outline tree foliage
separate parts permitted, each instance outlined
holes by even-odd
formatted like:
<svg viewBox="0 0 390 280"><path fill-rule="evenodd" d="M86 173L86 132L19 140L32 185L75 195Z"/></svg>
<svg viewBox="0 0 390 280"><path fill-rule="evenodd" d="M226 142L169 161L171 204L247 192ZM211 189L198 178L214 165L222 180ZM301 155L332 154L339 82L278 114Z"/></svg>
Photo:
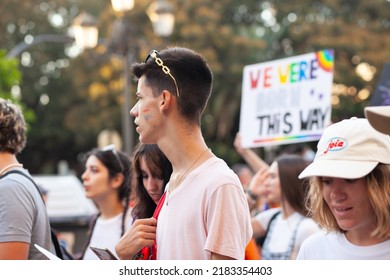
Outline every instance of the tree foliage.
<svg viewBox="0 0 390 280"><path fill-rule="evenodd" d="M0 49L0 96L5 99L15 100L16 98L12 96L11 91L13 86L18 86L21 78L21 74L18 68L18 61L15 59L6 59L6 51Z"/></svg>
<svg viewBox="0 0 390 280"><path fill-rule="evenodd" d="M94 49L85 51L76 57L69 56L70 44L43 43L31 46L18 56L23 77L20 84L22 96L21 102L35 112L36 120L30 123L28 143L21 160L34 173L54 173L59 160L67 160L74 169L80 169L79 155L97 145L97 135L104 129L114 129L121 132L121 121L124 81L123 77L124 57L118 41L125 39L131 56L127 57L131 62L143 60L151 49L161 49L168 45L180 45L195 49L206 57L214 74L213 92L202 120L202 128L206 140L215 153L232 163L240 160L233 147L233 140L238 129L240 110L242 72L245 65L331 48L335 50L334 97L332 116L334 121L355 115L363 117L363 109L368 103L384 63L390 58L390 2L383 0L364 1L360 0L266 1L253 0L241 1L225 0L221 1L201 0L169 0L174 5L176 21L174 32L169 38L160 38L155 35L145 11L152 1L135 1L135 8L122 18L112 10L109 1L75 0L37 1L5 0L0 3L1 10L5 12L0 19L0 44L9 51L18 44L40 34L66 34L74 18L82 11L86 11L99 19L99 33L103 43ZM366 80L356 74L356 67L362 63L367 63L374 74L372 79ZM125 36L120 39L117 22L129 19ZM135 92L135 83L131 82L130 93Z"/></svg>

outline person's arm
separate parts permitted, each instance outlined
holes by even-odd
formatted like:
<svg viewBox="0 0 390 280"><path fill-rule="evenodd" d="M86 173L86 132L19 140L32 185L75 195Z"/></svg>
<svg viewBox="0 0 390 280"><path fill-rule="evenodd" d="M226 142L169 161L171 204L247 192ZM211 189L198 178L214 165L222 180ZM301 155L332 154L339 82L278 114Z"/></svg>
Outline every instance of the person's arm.
<svg viewBox="0 0 390 280"><path fill-rule="evenodd" d="M27 260L29 255L31 238L32 238L32 229L34 225L35 211L37 210L34 205L34 198L32 197L30 192L25 191L26 187L20 182L15 180L6 182L2 181L0 195L0 235L1 239L0 246L0 260Z"/></svg>
<svg viewBox="0 0 390 280"><path fill-rule="evenodd" d="M0 245L0 260L26 260L28 259L29 249L29 245L28 243L20 242L1 242Z"/></svg>
<svg viewBox="0 0 390 280"><path fill-rule="evenodd" d="M255 217L251 219L251 221L253 232L253 237L256 238L265 236L266 231L265 230L257 220Z"/></svg>
<svg viewBox="0 0 390 280"><path fill-rule="evenodd" d="M236 150L245 161L251 168L254 172L256 172L260 169L267 168L269 167L269 164L259 157L252 149L248 148L243 148L241 145L241 137L239 133L239 131L236 135L234 142L234 146Z"/></svg>
<svg viewBox="0 0 390 280"><path fill-rule="evenodd" d="M119 258L123 260L129 260L133 259L136 254L144 247L150 247L153 245L156 238L157 220L154 218L149 218L145 219L140 219L136 220L127 232L123 236L114 248Z"/></svg>

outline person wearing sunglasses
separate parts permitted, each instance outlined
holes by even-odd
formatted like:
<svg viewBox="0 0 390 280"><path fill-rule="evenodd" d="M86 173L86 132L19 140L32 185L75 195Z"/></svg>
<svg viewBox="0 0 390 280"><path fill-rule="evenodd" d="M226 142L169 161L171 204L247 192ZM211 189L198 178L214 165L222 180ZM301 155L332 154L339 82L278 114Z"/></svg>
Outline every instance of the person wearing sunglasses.
<svg viewBox="0 0 390 280"><path fill-rule="evenodd" d="M245 248L252 236L249 208L243 189L237 176L223 160L214 155L205 142L201 129L201 117L211 93L213 76L207 62L201 55L190 49L180 47L166 48L159 53L155 50L151 51L144 63L133 64L132 71L138 79L138 86L136 94L138 101L130 112L134 119L140 142L147 144L157 144L172 164L173 172L166 187L165 198L157 221L152 219L144 219L145 223L150 229L151 235L156 234L157 260L170 259L244 259Z"/></svg>
<svg viewBox="0 0 390 280"><path fill-rule="evenodd" d="M115 150L114 144L101 149L96 148L87 153L86 169L82 176L83 185L87 197L93 200L99 211L97 216L93 218L86 246L81 254L80 259L89 260L95 260L99 259L90 248L90 246L104 249L106 248L115 254L115 246L125 232L132 224L131 210L129 208L129 203L131 188L131 162L128 156L124 153Z"/></svg>

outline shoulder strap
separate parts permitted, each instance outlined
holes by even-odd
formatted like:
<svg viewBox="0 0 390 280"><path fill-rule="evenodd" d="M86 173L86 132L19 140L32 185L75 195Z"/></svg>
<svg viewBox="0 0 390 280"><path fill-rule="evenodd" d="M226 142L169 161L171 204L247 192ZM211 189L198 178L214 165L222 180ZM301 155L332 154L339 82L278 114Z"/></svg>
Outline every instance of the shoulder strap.
<svg viewBox="0 0 390 280"><path fill-rule="evenodd" d="M157 248L156 239L151 247L144 247L135 255L133 259L136 260L156 260L157 254ZM158 204L157 205L153 214L153 219L154 217L157 221L160 212L165 200L166 194L166 192L164 192L160 199Z"/></svg>
<svg viewBox="0 0 390 280"><path fill-rule="evenodd" d="M19 170L11 170L9 171L1 176L0 175L0 179L1 179L10 174L18 174L23 176L31 181L34 186L35 186L43 202L43 198L41 193L37 185L31 176L30 176L23 172ZM63 256L62 251L60 247L60 245L55 233L51 227L50 228L51 234L51 238L55 248L56 254L59 258L63 259Z"/></svg>
<svg viewBox="0 0 390 280"><path fill-rule="evenodd" d="M281 212L282 211L276 211L278 212L274 213L269 222L267 226L267 227L266 231L265 236L268 234L270 227L270 226L272 222Z"/></svg>
<svg viewBox="0 0 390 280"><path fill-rule="evenodd" d="M30 176L23 172L19 170L11 170L1 176L0 179L1 179L10 174L18 174L23 176L30 180L37 190L40 195L43 201L43 198L41 192L40 192L38 187L37 185L31 176Z"/></svg>
<svg viewBox="0 0 390 280"><path fill-rule="evenodd" d="M256 243L260 246L262 247L264 243L270 228L270 226L272 222L277 216L277 215L281 213L281 211L276 211L272 216L269 222L268 223L264 236L260 237L261 238L256 238Z"/></svg>
<svg viewBox="0 0 390 280"><path fill-rule="evenodd" d="M159 201L155 209L153 216L157 220L162 207L165 200L166 194L166 192L164 192Z"/></svg>
<svg viewBox="0 0 390 280"><path fill-rule="evenodd" d="M157 205L153 215L153 216L157 221L160 212L165 200L166 194L166 192L165 191L159 201L158 205ZM156 260L157 256L157 247L156 240L155 240L153 245L151 249L151 258L152 260Z"/></svg>

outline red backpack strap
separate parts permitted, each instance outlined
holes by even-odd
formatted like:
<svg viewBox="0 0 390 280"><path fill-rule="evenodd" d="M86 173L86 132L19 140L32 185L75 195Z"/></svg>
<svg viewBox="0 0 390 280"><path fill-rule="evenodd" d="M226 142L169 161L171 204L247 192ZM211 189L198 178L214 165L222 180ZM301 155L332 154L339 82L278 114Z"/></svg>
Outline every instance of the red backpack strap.
<svg viewBox="0 0 390 280"><path fill-rule="evenodd" d="M157 205L153 214L153 217L157 220L162 207L165 200L166 194L166 192L164 192L160 199L158 204Z"/></svg>
<svg viewBox="0 0 390 280"><path fill-rule="evenodd" d="M136 260L156 260L157 252L157 245L155 240L154 243L152 247L146 247L142 248L140 252L136 254L137 255L133 258ZM164 192L157 205L153 214L153 216L157 221L160 212L165 200L166 192Z"/></svg>
<svg viewBox="0 0 390 280"><path fill-rule="evenodd" d="M166 192L165 191L160 199L158 204L154 212L153 216L157 221L160 212L165 200L166 194ZM152 260L156 260L157 252L157 245L155 240L154 243L151 249L151 258Z"/></svg>

